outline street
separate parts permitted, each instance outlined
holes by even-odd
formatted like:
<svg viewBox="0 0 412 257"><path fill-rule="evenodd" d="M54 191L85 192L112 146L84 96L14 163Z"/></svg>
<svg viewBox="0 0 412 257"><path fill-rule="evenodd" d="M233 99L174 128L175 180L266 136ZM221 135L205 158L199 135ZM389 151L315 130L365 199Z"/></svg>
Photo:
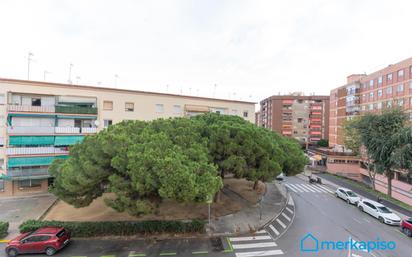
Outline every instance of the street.
<svg viewBox="0 0 412 257"><path fill-rule="evenodd" d="M310 184L306 181L296 177L290 177L285 180L284 185L289 188L293 200L287 207L283 213L263 230L259 231L253 235L244 235L232 237L224 237L209 239L185 239L149 240L101 240L89 239L75 240L66 248L56 254L56 256L66 257L79 256L95 257L106 256L114 257L161 256L231 256L242 257L265 256L282 256L289 257L306 256L335 257L412 257L412 239L401 233L398 227L394 227L383 224L365 213L360 212L355 206L350 205L333 195L334 189L324 185L320 186ZM301 241L309 232L320 241L346 241L350 239L357 242L378 240L383 241L396 241L396 248L392 251L373 251L369 253L361 250L322 250L318 252L301 252ZM0 256L5 256L3 249ZM31 255L36 257L41 255Z"/></svg>

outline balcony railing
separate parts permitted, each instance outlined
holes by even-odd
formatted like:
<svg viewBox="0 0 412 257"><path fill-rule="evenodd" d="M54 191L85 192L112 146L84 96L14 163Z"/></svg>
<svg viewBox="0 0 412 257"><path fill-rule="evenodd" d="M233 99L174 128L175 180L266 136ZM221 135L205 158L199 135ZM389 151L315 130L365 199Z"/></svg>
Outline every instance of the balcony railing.
<svg viewBox="0 0 412 257"><path fill-rule="evenodd" d="M6 154L10 156L15 155L29 155L48 154L60 154L58 155L64 154L68 154L69 152L68 150L60 148L50 147L12 147L6 149Z"/></svg>
<svg viewBox="0 0 412 257"><path fill-rule="evenodd" d="M56 105L55 110L56 113L65 113L84 114L97 114L97 108L93 107L86 107L72 106L68 106Z"/></svg>
<svg viewBox="0 0 412 257"><path fill-rule="evenodd" d="M8 170L7 174L8 176L13 178L20 177L45 177L50 176L47 168L35 168L31 169L12 169Z"/></svg>
<svg viewBox="0 0 412 257"><path fill-rule="evenodd" d="M35 126L29 127L11 126L12 127L7 127L7 132L10 134L52 134L55 132L55 128L53 127L33 127Z"/></svg>
<svg viewBox="0 0 412 257"><path fill-rule="evenodd" d="M78 127L55 127L55 133L58 134L79 134L80 132L80 128Z"/></svg>
<svg viewBox="0 0 412 257"><path fill-rule="evenodd" d="M54 113L55 111L55 106L39 106L21 105L8 105L7 109L8 109L9 112L29 112L48 113Z"/></svg>
<svg viewBox="0 0 412 257"><path fill-rule="evenodd" d="M22 135L26 134L29 135L33 135L40 134L38 135L60 134L90 134L97 133L97 128L95 127L90 127L92 128L87 127L83 128L73 127L33 127L35 126L30 127L10 126L12 127L7 127L7 130L9 134L15 134Z"/></svg>

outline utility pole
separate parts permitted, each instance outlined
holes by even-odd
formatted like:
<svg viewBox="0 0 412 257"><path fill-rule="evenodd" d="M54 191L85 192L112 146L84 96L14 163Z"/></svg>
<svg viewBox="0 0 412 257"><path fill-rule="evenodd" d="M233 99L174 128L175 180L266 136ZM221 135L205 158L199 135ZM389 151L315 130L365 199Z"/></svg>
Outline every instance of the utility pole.
<svg viewBox="0 0 412 257"><path fill-rule="evenodd" d="M30 52L28 54L27 62L28 60L28 65L27 76L27 80L30 80L30 64L32 60L31 57L35 55L34 54Z"/></svg>
<svg viewBox="0 0 412 257"><path fill-rule="evenodd" d="M117 88L117 82L119 77L118 74L115 74L115 88Z"/></svg>
<svg viewBox="0 0 412 257"><path fill-rule="evenodd" d="M46 70L44 70L44 81L46 81L46 75L49 74L50 74L50 72Z"/></svg>
<svg viewBox="0 0 412 257"><path fill-rule="evenodd" d="M69 68L69 72L68 83L71 84L72 84L71 75L72 67L75 66L71 63L70 62Z"/></svg>

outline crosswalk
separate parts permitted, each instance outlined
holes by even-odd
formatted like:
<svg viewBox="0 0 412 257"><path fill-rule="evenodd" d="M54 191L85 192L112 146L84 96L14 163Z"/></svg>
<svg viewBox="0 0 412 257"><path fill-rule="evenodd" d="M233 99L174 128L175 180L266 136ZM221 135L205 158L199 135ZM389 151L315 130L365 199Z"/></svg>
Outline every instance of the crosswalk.
<svg viewBox="0 0 412 257"><path fill-rule="evenodd" d="M292 191L296 193L329 193L334 194L334 191L333 191L325 186L324 185L306 184L298 184L286 183L285 186Z"/></svg>
<svg viewBox="0 0 412 257"><path fill-rule="evenodd" d="M277 256L285 254L278 246L276 242L272 238L266 230L262 230L255 233L257 235L251 236L230 237L229 240L236 256L237 257L249 257L266 256L270 257L271 256Z"/></svg>

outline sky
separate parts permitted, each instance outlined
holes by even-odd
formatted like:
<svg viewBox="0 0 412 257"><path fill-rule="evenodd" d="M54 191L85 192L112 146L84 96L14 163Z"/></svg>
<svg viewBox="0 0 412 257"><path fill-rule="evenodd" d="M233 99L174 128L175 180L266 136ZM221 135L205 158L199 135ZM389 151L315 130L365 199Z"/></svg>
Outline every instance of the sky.
<svg viewBox="0 0 412 257"><path fill-rule="evenodd" d="M344 0L272 0L268 1L246 0L120 0L114 1L54 0L1 0L0 5L0 78L28 79L28 52L32 53L30 64L30 80L66 83L70 79L75 84L110 87L259 102L263 99L272 95L302 92L306 94L329 94L331 89L345 84L347 76L354 73L370 73L412 56L412 46L411 19L412 1ZM70 63L72 67L69 77Z"/></svg>

